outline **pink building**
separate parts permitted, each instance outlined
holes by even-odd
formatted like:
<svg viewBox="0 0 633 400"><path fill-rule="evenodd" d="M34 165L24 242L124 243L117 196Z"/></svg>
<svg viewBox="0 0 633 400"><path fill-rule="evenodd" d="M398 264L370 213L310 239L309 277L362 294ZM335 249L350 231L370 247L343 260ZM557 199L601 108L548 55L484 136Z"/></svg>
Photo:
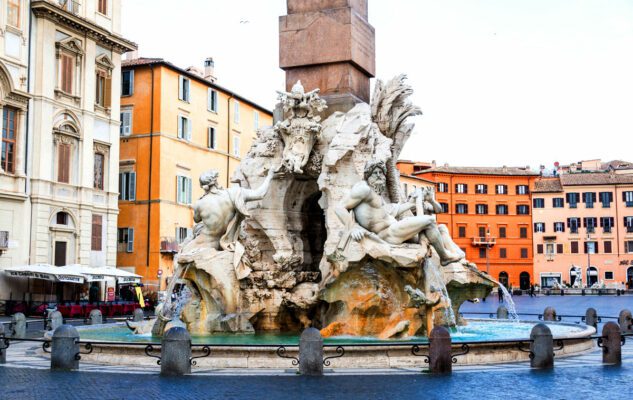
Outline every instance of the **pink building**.
<svg viewBox="0 0 633 400"><path fill-rule="evenodd" d="M609 287L621 287L625 282L633 289L633 175L619 174L612 170L611 172L571 173L563 174L558 177L537 179L532 195L533 206L534 268L535 281L543 287L551 287L556 282L572 285L580 278L584 287L602 281Z"/></svg>

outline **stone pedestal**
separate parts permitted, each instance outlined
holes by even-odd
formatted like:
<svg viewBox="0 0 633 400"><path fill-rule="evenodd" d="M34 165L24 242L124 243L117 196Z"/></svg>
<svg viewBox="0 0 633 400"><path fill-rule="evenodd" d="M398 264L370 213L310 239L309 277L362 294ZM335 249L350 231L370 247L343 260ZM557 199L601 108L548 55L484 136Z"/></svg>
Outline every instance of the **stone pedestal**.
<svg viewBox="0 0 633 400"><path fill-rule="evenodd" d="M144 321L145 317L143 309L139 308L138 308L134 310L133 315L133 321L136 322Z"/></svg>
<svg viewBox="0 0 633 400"><path fill-rule="evenodd" d="M530 346L531 356L531 368L552 368L554 364L553 337L550 329L547 325L540 323L533 327L530 337L532 341Z"/></svg>
<svg viewBox="0 0 633 400"><path fill-rule="evenodd" d="M556 321L557 319L557 315L556 311L553 307L549 306L547 307L546 307L543 313L543 320L546 321Z"/></svg>
<svg viewBox="0 0 633 400"><path fill-rule="evenodd" d="M327 102L328 108L324 117L335 111L347 112L358 102L369 103L370 90L369 81L375 74L375 30L368 22L368 0L287 0L288 15L280 17L280 66L286 73L286 90L289 91L296 81L300 79L307 92L320 87L322 96Z"/></svg>
<svg viewBox="0 0 633 400"><path fill-rule="evenodd" d="M603 356L603 363L608 364L621 364L622 360L622 354L621 350L622 344L622 337L619 326L614 322L609 322L604 325L602 333L601 344Z"/></svg>
<svg viewBox="0 0 633 400"><path fill-rule="evenodd" d="M299 352L299 371L302 375L315 376L323 375L323 339L318 329L310 327L304 330L300 337Z"/></svg>
<svg viewBox="0 0 633 400"><path fill-rule="evenodd" d="M174 376L179 376L191 373L191 339L189 333L185 327L173 327L167 331L163 337L161 348L161 375Z"/></svg>
<svg viewBox="0 0 633 400"><path fill-rule="evenodd" d="M499 306L497 310L497 319L508 319L508 311L506 307L504 306Z"/></svg>
<svg viewBox="0 0 633 400"><path fill-rule="evenodd" d="M79 360L77 356L79 353L79 345L77 342L79 339L79 334L75 327L71 325L62 325L54 331L52 339L51 360L51 370L58 370L62 371L75 370L79 368Z"/></svg>
<svg viewBox="0 0 633 400"><path fill-rule="evenodd" d="M15 338L24 338L26 335L26 316L22 313L17 313L12 316L11 326L12 328L11 336Z"/></svg>
<svg viewBox="0 0 633 400"><path fill-rule="evenodd" d="M444 327L440 326L436 326L431 332L429 339L430 344L429 347L429 366L431 373L443 374L452 372L452 340L449 331Z"/></svg>
<svg viewBox="0 0 633 400"><path fill-rule="evenodd" d="M627 309L622 309L619 315L618 321L622 334L633 333L633 319L631 311Z"/></svg>
<svg viewBox="0 0 633 400"><path fill-rule="evenodd" d="M90 312L89 319L89 324L92 325L96 325L101 324L103 323L103 319L101 311L99 309L95 309Z"/></svg>
<svg viewBox="0 0 633 400"><path fill-rule="evenodd" d="M58 328L64 324L62 313L58 311L53 311L55 312L50 313L48 317L48 325L50 330L54 331Z"/></svg>
<svg viewBox="0 0 633 400"><path fill-rule="evenodd" d="M591 326L597 329L598 321L597 311L593 308L589 308L586 310L585 321L586 325Z"/></svg>

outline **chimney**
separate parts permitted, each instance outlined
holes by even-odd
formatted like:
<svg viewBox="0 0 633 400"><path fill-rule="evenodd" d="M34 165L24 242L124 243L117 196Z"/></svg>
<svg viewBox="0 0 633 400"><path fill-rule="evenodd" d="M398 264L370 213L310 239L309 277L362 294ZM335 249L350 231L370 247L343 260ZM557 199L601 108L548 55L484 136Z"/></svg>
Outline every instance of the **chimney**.
<svg viewBox="0 0 633 400"><path fill-rule="evenodd" d="M139 54L138 49L131 51L126 53L126 60L134 60L139 58Z"/></svg>
<svg viewBox="0 0 633 400"><path fill-rule="evenodd" d="M214 82L216 81L216 78L214 74L214 62L212 57L207 57L204 62L204 79Z"/></svg>

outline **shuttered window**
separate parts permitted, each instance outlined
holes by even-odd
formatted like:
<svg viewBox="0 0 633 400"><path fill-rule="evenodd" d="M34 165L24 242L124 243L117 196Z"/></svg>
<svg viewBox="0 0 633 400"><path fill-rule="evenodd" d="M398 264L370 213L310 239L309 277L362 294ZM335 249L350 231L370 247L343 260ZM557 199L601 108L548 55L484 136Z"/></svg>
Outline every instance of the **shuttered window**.
<svg viewBox="0 0 633 400"><path fill-rule="evenodd" d="M92 224L91 247L91 251L102 251L102 215L92 215Z"/></svg>
<svg viewBox="0 0 633 400"><path fill-rule="evenodd" d="M117 228L117 252L126 252L130 253L133 252L134 244L134 228Z"/></svg>
<svg viewBox="0 0 633 400"><path fill-rule="evenodd" d="M120 129L120 135L123 136L127 136L131 134L132 130L132 111L130 110L125 110L120 113L121 124Z"/></svg>
<svg viewBox="0 0 633 400"><path fill-rule="evenodd" d="M95 103L102 107L107 108L111 106L111 79L105 71L97 71L96 76L96 84Z"/></svg>
<svg viewBox="0 0 633 400"><path fill-rule="evenodd" d="M123 172L119 174L119 200L135 201L135 196L136 176L135 172Z"/></svg>
<svg viewBox="0 0 633 400"><path fill-rule="evenodd" d="M208 88L208 89L207 107L208 111L217 112L218 110L218 100L217 91L210 88Z"/></svg>
<svg viewBox="0 0 633 400"><path fill-rule="evenodd" d="M70 182L70 172L71 150L71 145L66 143L58 143L58 165L57 182L68 183Z"/></svg>
<svg viewBox="0 0 633 400"><path fill-rule="evenodd" d="M561 254L565 251L564 250L563 244L557 244L556 246L556 250L557 254Z"/></svg>
<svg viewBox="0 0 633 400"><path fill-rule="evenodd" d="M20 28L21 10L21 0L8 0L7 5L7 23L13 27Z"/></svg>
<svg viewBox="0 0 633 400"><path fill-rule="evenodd" d="M182 204L192 204L192 179L184 176L177 176L177 203Z"/></svg>
<svg viewBox="0 0 633 400"><path fill-rule="evenodd" d="M188 79L183 76L179 76L179 99L188 102L190 101L190 80Z"/></svg>
<svg viewBox="0 0 633 400"><path fill-rule="evenodd" d="M73 77L74 61L74 57L67 54L62 54L61 59L61 90L66 93L73 94Z"/></svg>
<svg viewBox="0 0 633 400"><path fill-rule="evenodd" d="M6 172L10 173L14 173L15 169L17 126L17 110L6 105L3 109L2 138L0 160L0 168Z"/></svg>
<svg viewBox="0 0 633 400"><path fill-rule="evenodd" d="M178 138L184 139L190 141L191 139L191 131L192 127L191 120L188 118L184 116L180 115L179 117L178 115Z"/></svg>
<svg viewBox="0 0 633 400"><path fill-rule="evenodd" d="M134 90L134 70L124 70L126 71L122 71L122 81L121 96L129 96L133 94Z"/></svg>
<svg viewBox="0 0 633 400"><path fill-rule="evenodd" d="M104 154L98 153L94 153L94 188L100 190L104 190L104 175L105 159Z"/></svg>
<svg viewBox="0 0 633 400"><path fill-rule="evenodd" d="M608 253L608 254L612 253L612 242L610 241L604 241L604 253Z"/></svg>
<svg viewBox="0 0 633 400"><path fill-rule="evenodd" d="M107 15L108 13L108 0L98 0L98 12L102 14Z"/></svg>
<svg viewBox="0 0 633 400"><path fill-rule="evenodd" d="M576 254L579 252L579 248L578 243L577 241L573 241L571 242L570 243L571 249L571 253Z"/></svg>
<svg viewBox="0 0 633 400"><path fill-rule="evenodd" d="M240 137L236 135L234 135L233 138L233 155L236 157L240 157Z"/></svg>
<svg viewBox="0 0 633 400"><path fill-rule="evenodd" d="M626 207L633 207L633 191L625 191L627 192L622 192L622 199L625 203Z"/></svg>
<svg viewBox="0 0 633 400"><path fill-rule="evenodd" d="M208 127L208 148L212 149L216 149L217 147L217 142L216 131L215 127Z"/></svg>
<svg viewBox="0 0 633 400"><path fill-rule="evenodd" d="M537 254L543 254L544 248L543 244L537 244Z"/></svg>

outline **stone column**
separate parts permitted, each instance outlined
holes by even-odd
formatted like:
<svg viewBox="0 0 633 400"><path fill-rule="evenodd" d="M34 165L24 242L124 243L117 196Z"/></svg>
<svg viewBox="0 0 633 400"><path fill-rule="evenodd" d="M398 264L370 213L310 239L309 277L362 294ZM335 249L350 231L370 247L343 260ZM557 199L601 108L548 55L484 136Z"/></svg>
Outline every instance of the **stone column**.
<svg viewBox="0 0 633 400"><path fill-rule="evenodd" d="M619 326L614 322L609 322L604 325L602 333L602 351L603 355L602 359L604 364L621 364L622 358L621 350L622 344L622 337Z"/></svg>
<svg viewBox="0 0 633 400"><path fill-rule="evenodd" d="M504 306L499 306L497 310L497 319L508 319L508 311L506 307Z"/></svg>
<svg viewBox="0 0 633 400"><path fill-rule="evenodd" d="M429 365L431 373L440 374L452 372L452 340L449 332L444 326L435 326L431 332L429 339L430 344L429 349Z"/></svg>
<svg viewBox="0 0 633 400"><path fill-rule="evenodd" d="M22 313L17 313L12 316L12 320L11 324L12 328L11 336L15 338L25 338L26 334L26 316Z"/></svg>
<svg viewBox="0 0 633 400"><path fill-rule="evenodd" d="M133 315L133 320L134 322L138 322L143 321L145 317L144 312L141 308L138 308L134 310Z"/></svg>
<svg viewBox="0 0 633 400"><path fill-rule="evenodd" d="M546 321L556 321L557 319L557 315L556 311L553 307L549 306L547 307L546 307L543 313L543 320Z"/></svg>
<svg viewBox="0 0 633 400"><path fill-rule="evenodd" d="M52 339L51 360L51 370L60 370L64 371L75 370L79 368L79 361L77 357L79 353L79 344L76 342L79 340L79 336L78 332L74 326L66 324L59 327L54 331Z"/></svg>
<svg viewBox="0 0 633 400"><path fill-rule="evenodd" d="M303 331L300 338L299 351L299 371L302 375L315 376L319 376L323 375L323 339L318 329L311 327Z"/></svg>
<svg viewBox="0 0 633 400"><path fill-rule="evenodd" d="M594 327L597 331L598 318L596 310L593 308L589 308L586 310L585 321L586 325Z"/></svg>
<svg viewBox="0 0 633 400"><path fill-rule="evenodd" d="M620 313L619 316L618 323L623 334L629 333L633 333L633 319L631 311L627 309L623 309Z"/></svg>
<svg viewBox="0 0 633 400"><path fill-rule="evenodd" d="M98 325L103 323L103 319L101 311L98 309L94 309L90 311L89 320L89 324L92 325Z"/></svg>
<svg viewBox="0 0 633 400"><path fill-rule="evenodd" d="M347 112L356 104L362 102L369 103L370 89L370 80L375 74L375 30L368 22L368 0L287 0L287 15L279 17L279 65L286 73L286 91L290 90L297 80L301 80L306 92L317 88L321 89L321 98L326 100L328 107L323 115L325 117L335 111Z"/></svg>
<svg viewBox="0 0 633 400"><path fill-rule="evenodd" d="M64 324L63 318L62 314L58 311L55 311L50 313L48 317L49 322L49 330L55 331L56 329Z"/></svg>
<svg viewBox="0 0 633 400"><path fill-rule="evenodd" d="M163 337L161 348L161 375L172 376L179 376L187 374L191 374L191 340L190 335L186 328L177 326L168 330Z"/></svg>
<svg viewBox="0 0 633 400"><path fill-rule="evenodd" d="M531 356L531 368L552 368L554 364L553 337L550 329L546 324L540 323L533 327L530 337L532 341L530 346Z"/></svg>

